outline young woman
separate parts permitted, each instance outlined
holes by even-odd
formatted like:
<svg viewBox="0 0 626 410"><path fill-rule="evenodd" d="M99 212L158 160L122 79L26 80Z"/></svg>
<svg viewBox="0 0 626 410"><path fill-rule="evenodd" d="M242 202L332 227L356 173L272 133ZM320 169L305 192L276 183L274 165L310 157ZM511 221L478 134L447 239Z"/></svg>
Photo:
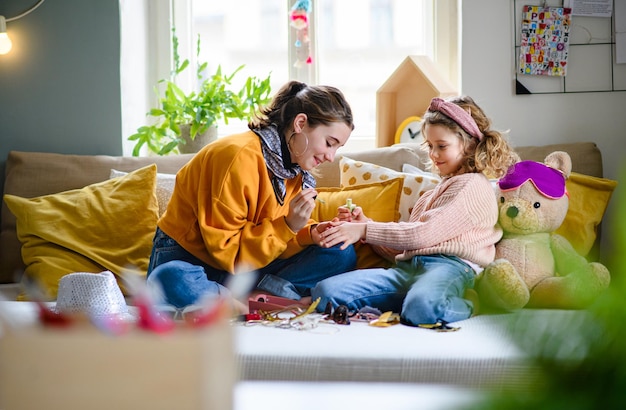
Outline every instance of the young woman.
<svg viewBox="0 0 626 410"><path fill-rule="evenodd" d="M193 304L207 294L229 295L224 285L229 276L241 272L257 271L259 279L257 289L279 296L298 300L310 294L310 290L318 281L355 268L356 256L352 246L320 247L321 237L315 222L309 218L316 204L315 180L309 171L326 161L332 161L338 148L345 144L354 127L351 109L340 90L327 86L308 86L303 83L294 81L286 84L278 91L270 105L262 109L257 117L248 124L249 131L219 139L203 148L177 174L175 188L167 209L158 222L148 272L148 284L157 284L162 288L165 302L179 308Z"/></svg>
<svg viewBox="0 0 626 410"><path fill-rule="evenodd" d="M355 270L321 281L312 291L312 298L321 297L320 310L330 301L334 306L345 305L351 310L357 310L366 306L376 307L382 311L400 312L402 322L411 325L435 323L439 320L452 322L469 318L476 307L472 300L464 299L465 290L473 288L474 278L495 257L495 244L503 234L497 223L498 209L493 187L487 177L497 178L505 174L508 167L515 162L517 157L501 133L490 128L490 121L480 107L468 96L447 101L434 97L424 117L422 132L432 166L443 178L439 186L419 197L408 222L392 223L375 222L366 217L359 207L352 211L341 208L332 227L322 232L323 245L331 247L341 244L342 249L360 240L371 244L380 254L396 261L392 268Z"/></svg>

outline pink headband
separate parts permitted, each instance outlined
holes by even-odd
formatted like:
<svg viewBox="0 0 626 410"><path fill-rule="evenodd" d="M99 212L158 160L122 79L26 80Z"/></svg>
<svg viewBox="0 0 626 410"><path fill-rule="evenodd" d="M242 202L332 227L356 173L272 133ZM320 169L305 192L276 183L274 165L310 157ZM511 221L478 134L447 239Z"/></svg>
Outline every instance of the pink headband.
<svg viewBox="0 0 626 410"><path fill-rule="evenodd" d="M479 129L475 121L471 115L461 107L453 103L449 102L437 97L436 97L431 100L428 111L438 111L444 114L457 123L462 128L472 136L481 141L483 137L483 133Z"/></svg>

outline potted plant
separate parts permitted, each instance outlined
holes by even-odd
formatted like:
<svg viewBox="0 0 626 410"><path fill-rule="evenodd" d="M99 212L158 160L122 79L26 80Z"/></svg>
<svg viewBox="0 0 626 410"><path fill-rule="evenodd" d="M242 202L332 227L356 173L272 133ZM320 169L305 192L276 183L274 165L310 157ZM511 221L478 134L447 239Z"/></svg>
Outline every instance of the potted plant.
<svg viewBox="0 0 626 410"><path fill-rule="evenodd" d="M175 82L176 77L188 67L189 63L187 59L180 64L177 36L173 35L173 48L175 67L170 80L160 80L165 86L163 96L159 97L159 108L153 108L146 114L156 119L153 124L139 127L136 133L127 138L132 141L136 141L132 155L139 156L141 148L145 145L149 150L159 155L166 155L173 152L195 152L200 147L194 147L194 142L198 136L208 134L215 139L217 135L217 125L222 119L226 125L229 119L249 119L259 107L269 102L271 92L270 73L264 80L253 76L247 78L241 89L232 91L232 80L245 66L240 66L230 75L225 75L219 65L216 72L202 80L207 63L198 64L196 76L202 81L198 90L186 94ZM198 36L197 49L197 57L200 51L200 39Z"/></svg>

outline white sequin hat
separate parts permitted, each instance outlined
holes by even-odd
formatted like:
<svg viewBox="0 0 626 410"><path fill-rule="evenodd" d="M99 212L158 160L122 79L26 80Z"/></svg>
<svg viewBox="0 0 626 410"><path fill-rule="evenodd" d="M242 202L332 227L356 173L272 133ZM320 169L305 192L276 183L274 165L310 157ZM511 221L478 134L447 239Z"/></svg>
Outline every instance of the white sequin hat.
<svg viewBox="0 0 626 410"><path fill-rule="evenodd" d="M126 302L113 273L109 271L104 271L100 273L94 273L78 272L65 275L60 279L59 284L56 305L53 309L61 313L76 313L80 312L85 313L90 316L119 316L125 319L134 319L134 316L130 314Z"/></svg>

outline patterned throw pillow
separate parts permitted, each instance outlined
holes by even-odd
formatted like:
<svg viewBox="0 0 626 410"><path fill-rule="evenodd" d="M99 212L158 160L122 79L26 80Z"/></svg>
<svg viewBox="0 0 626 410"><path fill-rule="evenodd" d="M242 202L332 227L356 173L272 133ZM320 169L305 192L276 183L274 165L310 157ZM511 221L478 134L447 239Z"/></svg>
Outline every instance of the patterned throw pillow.
<svg viewBox="0 0 626 410"><path fill-rule="evenodd" d="M400 172L374 164L361 161L357 161L345 156L340 159L340 167L341 171L340 180L341 187L347 187L373 183L402 177L404 181L398 210L400 215L399 221L408 221L414 205L419 197L425 192L433 188L439 183L440 179L437 175L421 171L424 174L415 174L404 172Z"/></svg>
<svg viewBox="0 0 626 410"><path fill-rule="evenodd" d="M157 173L157 177L156 194L159 208L158 217L162 216L172 195L174 188L176 177L176 175L174 174ZM127 175L127 172L121 171L115 169L111 169L110 178L113 178Z"/></svg>

